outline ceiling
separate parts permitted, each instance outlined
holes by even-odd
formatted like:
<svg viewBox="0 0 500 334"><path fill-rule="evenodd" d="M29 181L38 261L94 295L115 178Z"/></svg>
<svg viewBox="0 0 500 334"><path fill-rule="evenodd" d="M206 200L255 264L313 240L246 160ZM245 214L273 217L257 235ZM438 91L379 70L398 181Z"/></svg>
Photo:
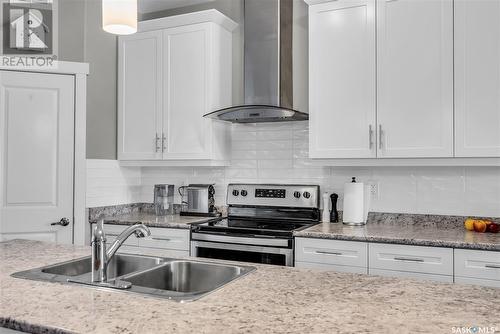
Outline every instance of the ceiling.
<svg viewBox="0 0 500 334"><path fill-rule="evenodd" d="M208 2L215 1L213 0L138 0L138 10L140 14L155 12L169 9L189 6Z"/></svg>

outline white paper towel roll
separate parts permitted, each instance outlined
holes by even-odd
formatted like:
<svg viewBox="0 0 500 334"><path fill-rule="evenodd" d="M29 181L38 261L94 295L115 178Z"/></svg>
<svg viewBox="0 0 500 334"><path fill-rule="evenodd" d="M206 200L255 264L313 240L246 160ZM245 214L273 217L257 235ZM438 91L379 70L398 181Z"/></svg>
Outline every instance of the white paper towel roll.
<svg viewBox="0 0 500 334"><path fill-rule="evenodd" d="M366 223L367 218L369 209L369 200L367 188L363 183L353 182L351 183L346 183L344 186L343 215L343 222L347 224L362 224Z"/></svg>

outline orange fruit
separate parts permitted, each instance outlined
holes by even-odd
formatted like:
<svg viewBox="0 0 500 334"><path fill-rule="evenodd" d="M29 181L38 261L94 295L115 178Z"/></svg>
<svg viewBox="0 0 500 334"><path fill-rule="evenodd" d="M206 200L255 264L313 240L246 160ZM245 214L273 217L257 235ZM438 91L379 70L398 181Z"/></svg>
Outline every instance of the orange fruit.
<svg viewBox="0 0 500 334"><path fill-rule="evenodd" d="M485 232L487 228L487 224L484 221L480 220L475 220L473 226L474 224L474 230L477 232L483 233Z"/></svg>

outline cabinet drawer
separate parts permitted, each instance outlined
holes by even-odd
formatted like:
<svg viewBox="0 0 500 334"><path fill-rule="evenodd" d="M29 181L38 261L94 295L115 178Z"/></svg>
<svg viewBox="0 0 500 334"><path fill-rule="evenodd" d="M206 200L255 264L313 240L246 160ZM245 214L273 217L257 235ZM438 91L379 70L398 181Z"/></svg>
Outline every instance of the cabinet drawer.
<svg viewBox="0 0 500 334"><path fill-rule="evenodd" d="M442 282L453 283L453 276L445 275L441 275L422 273L400 271L384 270L378 269L370 269L370 275L386 276L391 277L413 278L415 279L435 281Z"/></svg>
<svg viewBox="0 0 500 334"><path fill-rule="evenodd" d="M128 226L126 225L116 225L104 224L104 229L106 237L106 243L108 244L112 244L115 240L117 236L125 230ZM130 237L126 239L123 245L136 246L138 245L138 239L134 236L136 235L131 235Z"/></svg>
<svg viewBox="0 0 500 334"><path fill-rule="evenodd" d="M366 268L368 263L367 258L367 243L359 242L305 238L296 238L295 259L298 262L305 262L325 264L347 266L362 267Z"/></svg>
<svg viewBox="0 0 500 334"><path fill-rule="evenodd" d="M455 276L482 279L495 280L500 281L500 252L490 251L467 250L461 249L455 249Z"/></svg>
<svg viewBox="0 0 500 334"><path fill-rule="evenodd" d="M372 268L377 269L412 272L453 276L453 249L449 248L428 247L387 244L369 244L369 261L370 273Z"/></svg>
<svg viewBox="0 0 500 334"><path fill-rule="evenodd" d="M169 249L187 251L189 251L189 237L190 229L180 229L158 228L150 228L151 232L151 236L144 238L138 239L138 245L142 247Z"/></svg>
<svg viewBox="0 0 500 334"><path fill-rule="evenodd" d="M336 265L316 263L307 262L303 262L295 261L295 267L300 268L307 269L311 269L323 271L331 271L349 273L368 274L368 269L365 267L360 267L348 266Z"/></svg>

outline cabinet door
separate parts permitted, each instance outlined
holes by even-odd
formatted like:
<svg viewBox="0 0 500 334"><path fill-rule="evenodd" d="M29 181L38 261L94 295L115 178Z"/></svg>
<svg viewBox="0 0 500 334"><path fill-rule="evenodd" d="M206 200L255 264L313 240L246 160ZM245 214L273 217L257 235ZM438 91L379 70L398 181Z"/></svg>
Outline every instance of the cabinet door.
<svg viewBox="0 0 500 334"><path fill-rule="evenodd" d="M500 2L493 0L455 0L455 151L457 157L500 157Z"/></svg>
<svg viewBox="0 0 500 334"><path fill-rule="evenodd" d="M375 107L375 0L339 0L310 6L309 13L309 65L310 73L309 88L310 110L310 158L365 158L376 157L374 138L376 116Z"/></svg>
<svg viewBox="0 0 500 334"><path fill-rule="evenodd" d="M146 159L161 159L161 119L162 89L161 32L152 31L121 37L119 41L119 57L118 128L118 159L123 160Z"/></svg>
<svg viewBox="0 0 500 334"><path fill-rule="evenodd" d="M377 47L378 61L377 82L378 106L377 111L379 148L378 157L418 158L423 157L453 157L453 2L449 0L377 0Z"/></svg>
<svg viewBox="0 0 500 334"><path fill-rule="evenodd" d="M198 159L209 158L211 121L202 116L208 111L208 102L209 79L212 74L211 61L211 23L204 23L172 28L164 30L163 41L165 65L163 79L164 90L163 129L163 159Z"/></svg>

